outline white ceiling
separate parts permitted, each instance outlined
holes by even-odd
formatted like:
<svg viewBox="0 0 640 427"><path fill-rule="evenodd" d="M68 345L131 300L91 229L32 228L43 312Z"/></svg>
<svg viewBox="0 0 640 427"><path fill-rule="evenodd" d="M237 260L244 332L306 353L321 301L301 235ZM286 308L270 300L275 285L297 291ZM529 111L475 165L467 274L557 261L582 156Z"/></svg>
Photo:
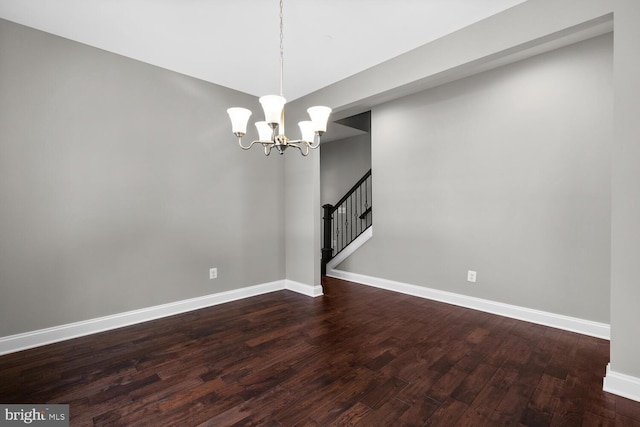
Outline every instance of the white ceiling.
<svg viewBox="0 0 640 427"><path fill-rule="evenodd" d="M258 96L279 92L279 0L0 0L0 17L15 22L168 69ZM525 1L514 0L284 0L284 50L285 56L284 95L289 101L314 91Z"/></svg>

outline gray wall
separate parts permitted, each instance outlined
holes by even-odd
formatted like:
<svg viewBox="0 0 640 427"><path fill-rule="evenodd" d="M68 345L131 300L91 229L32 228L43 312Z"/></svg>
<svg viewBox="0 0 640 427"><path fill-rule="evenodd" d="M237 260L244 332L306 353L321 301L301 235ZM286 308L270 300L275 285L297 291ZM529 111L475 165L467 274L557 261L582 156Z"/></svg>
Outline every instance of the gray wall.
<svg viewBox="0 0 640 427"><path fill-rule="evenodd" d="M640 3L636 0L617 0L615 20L614 71L615 83L615 128L613 150L613 170L611 280L611 370L640 378L640 342L638 338L640 325L640 311L637 306L640 299L640 280L637 275L640 262L640 87L638 80L640 73L640 58L638 54L640 47Z"/></svg>
<svg viewBox="0 0 640 427"><path fill-rule="evenodd" d="M334 204L351 189L354 184L371 168L371 137L369 133L322 144L320 150L320 171L321 193L321 204Z"/></svg>
<svg viewBox="0 0 640 427"><path fill-rule="evenodd" d="M372 111L372 158L375 223L374 238L337 268L349 271L601 322L609 322L611 141L613 105L612 78L612 38L609 34L375 107ZM474 286L465 281L467 269L478 271L478 281Z"/></svg>
<svg viewBox="0 0 640 427"><path fill-rule="evenodd" d="M275 155L266 160L260 150L245 152L238 148L224 109L236 105L258 110L256 98L1 20L0 22L0 336L13 334L219 292L284 278L284 160ZM208 268L219 268L219 279L209 281Z"/></svg>
<svg viewBox="0 0 640 427"><path fill-rule="evenodd" d="M311 150L308 157L303 157L293 148L285 156L285 177L286 181L285 204L286 279L308 286L321 286L320 251L320 246L308 243L320 241L320 224L321 220L320 209L320 156L318 150ZM295 102L287 106L289 122L294 123L304 119L298 115L307 108L296 108Z"/></svg>

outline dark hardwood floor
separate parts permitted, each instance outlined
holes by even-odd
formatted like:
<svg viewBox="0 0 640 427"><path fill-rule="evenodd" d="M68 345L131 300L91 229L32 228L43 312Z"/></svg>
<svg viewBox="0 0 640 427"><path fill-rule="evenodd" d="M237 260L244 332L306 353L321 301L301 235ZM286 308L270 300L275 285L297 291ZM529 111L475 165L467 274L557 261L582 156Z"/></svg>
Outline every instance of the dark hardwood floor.
<svg viewBox="0 0 640 427"><path fill-rule="evenodd" d="M325 296L313 299L286 290L0 357L0 403L69 403L72 425L129 426L249 426L408 425L467 426L640 426L640 404L602 391L602 381L609 358L608 341L333 279L324 280Z"/></svg>

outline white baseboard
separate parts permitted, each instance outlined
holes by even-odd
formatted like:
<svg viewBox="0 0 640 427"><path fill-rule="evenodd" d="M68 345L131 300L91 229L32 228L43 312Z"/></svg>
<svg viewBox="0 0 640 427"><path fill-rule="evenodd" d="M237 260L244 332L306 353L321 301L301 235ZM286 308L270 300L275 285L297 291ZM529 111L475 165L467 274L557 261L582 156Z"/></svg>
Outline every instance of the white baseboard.
<svg viewBox="0 0 640 427"><path fill-rule="evenodd" d="M327 270L331 270L344 261L348 257L356 251L367 241L373 236L373 226L371 226L363 232L347 246L333 258L327 263Z"/></svg>
<svg viewBox="0 0 640 427"><path fill-rule="evenodd" d="M640 402L640 378L635 377L619 373L611 370L610 364L607 365L606 375L603 382L603 390L610 393L614 394L636 401Z"/></svg>
<svg viewBox="0 0 640 427"><path fill-rule="evenodd" d="M332 269L327 271L326 275L362 284L423 298L442 302L530 322L604 339L610 340L610 325L602 323L551 313L503 303L463 295L400 282Z"/></svg>
<svg viewBox="0 0 640 427"><path fill-rule="evenodd" d="M322 295L322 287L306 285L286 279L267 283L175 302L87 320L24 333L4 337L0 337L0 355L6 354L70 339L119 328L156 319L259 295L276 291L287 289L309 296L317 296Z"/></svg>
<svg viewBox="0 0 640 427"><path fill-rule="evenodd" d="M292 291L311 297L317 297L323 295L323 290L322 286L318 285L314 286L315 285L309 285L287 279L285 281L285 288Z"/></svg>

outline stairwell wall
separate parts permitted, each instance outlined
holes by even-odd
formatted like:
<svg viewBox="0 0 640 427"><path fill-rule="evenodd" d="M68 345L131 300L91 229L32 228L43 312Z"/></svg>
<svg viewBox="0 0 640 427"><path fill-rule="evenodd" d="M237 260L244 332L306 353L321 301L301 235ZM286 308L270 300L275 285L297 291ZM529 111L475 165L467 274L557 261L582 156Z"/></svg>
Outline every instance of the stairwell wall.
<svg viewBox="0 0 640 427"><path fill-rule="evenodd" d="M336 204L351 188L371 167L371 137L369 133L322 144L320 150L321 205L328 204Z"/></svg>

